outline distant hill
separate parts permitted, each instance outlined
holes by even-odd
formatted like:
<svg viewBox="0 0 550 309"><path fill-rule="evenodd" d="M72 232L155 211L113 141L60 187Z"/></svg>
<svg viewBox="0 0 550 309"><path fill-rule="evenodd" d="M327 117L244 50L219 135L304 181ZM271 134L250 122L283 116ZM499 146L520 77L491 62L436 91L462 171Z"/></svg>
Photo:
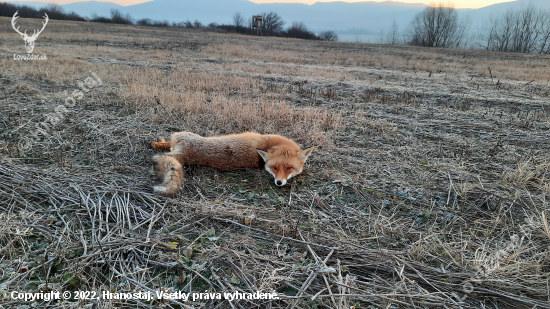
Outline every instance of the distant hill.
<svg viewBox="0 0 550 309"><path fill-rule="evenodd" d="M473 29L474 30L482 26L485 21L489 21L491 17L496 17L504 13L510 9L517 9L526 6L530 3L541 9L550 9L550 0L520 0L516 1L506 2L492 5L478 9L469 11L469 16L471 17Z"/></svg>
<svg viewBox="0 0 550 309"><path fill-rule="evenodd" d="M1 2L6 2L21 5L25 5L30 6L35 8L39 8L44 6L48 4L48 2L32 1L0 1Z"/></svg>
<svg viewBox="0 0 550 309"><path fill-rule="evenodd" d="M111 9L118 9L124 12L126 7L118 4L109 2L93 1L87 1L83 2L76 2L63 5L63 6L68 13L73 11L82 16L90 17L94 14L100 16L110 16Z"/></svg>
<svg viewBox="0 0 550 309"><path fill-rule="evenodd" d="M374 2L370 1L349 3L341 1L329 2L318 2L311 5L295 3L273 3L259 4L246 0L154 0L148 2L127 6L123 6L109 2L92 1L76 2L63 5L67 12L73 11L80 15L90 17L94 14L101 16L109 16L111 9L115 8L131 15L134 19L147 18L160 21L165 20L176 22L188 20L197 20L205 24L212 22L220 24L231 24L233 14L239 12L246 16L250 16L263 12L276 11L286 22L285 26L289 26L294 21L303 21L309 29L315 32L326 30L335 30L343 40L364 40L366 36L371 42L379 31L389 29L395 20L398 24L400 29L405 29L416 14L426 7L424 4L413 4L394 1ZM472 31L476 31L482 24L492 16L502 13L511 8L517 8L530 2L542 8L550 8L550 0L519 0L496 4L478 9L458 9L461 15L468 15L472 22ZM36 7L46 6L47 2L7 1L13 3L26 4Z"/></svg>

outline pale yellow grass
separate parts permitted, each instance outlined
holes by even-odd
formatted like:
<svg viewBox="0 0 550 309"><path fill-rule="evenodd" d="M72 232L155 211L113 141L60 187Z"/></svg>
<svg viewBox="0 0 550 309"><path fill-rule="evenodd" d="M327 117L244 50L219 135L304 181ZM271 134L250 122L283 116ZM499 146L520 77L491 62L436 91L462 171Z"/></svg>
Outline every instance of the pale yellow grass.
<svg viewBox="0 0 550 309"><path fill-rule="evenodd" d="M325 110L314 108L292 108L285 100L273 99L266 95L258 92L258 84L256 79L209 72L195 72L184 69L179 69L166 73L161 73L154 69L143 68L134 70L126 74L124 82L128 86L123 90L123 94L127 101L143 110L153 113L155 120L163 122L175 120L188 130L204 127L202 131L216 134L249 131L256 131L262 133L283 133L297 139L325 145L330 142L324 132L328 129L333 129L341 126L341 117L337 115L331 115Z"/></svg>
<svg viewBox="0 0 550 309"><path fill-rule="evenodd" d="M4 69L17 76L26 76L43 79L59 85L76 87L77 81L89 76L89 72L94 72L99 76L112 88L116 88L128 107L148 119L172 123L184 130L192 130L204 134L234 133L248 130L266 133L278 133L288 135L296 140L319 145L330 145L330 138L326 133L326 129L339 127L341 123L341 116L322 109L312 107L302 108L293 107L286 103L281 93L262 92L258 78L254 76L240 75L236 72L226 73L219 73L220 70L227 71L223 63L205 63L186 53L177 53L167 50L131 50L119 47L105 46L89 47L77 45L57 46L37 46L36 53L48 55L48 61L36 62L31 66L24 62L5 58L0 61ZM23 48L21 42L15 40L1 49L5 51L13 52ZM56 40L75 39L75 34L66 37L60 33L49 34ZM129 68L128 62L141 64L136 68ZM243 68L258 68L253 65L243 65ZM104 39L113 38L108 34L104 34ZM126 39L118 42L123 45ZM88 39L95 39L94 34ZM162 105L158 106L157 99ZM284 73L286 69L278 71ZM158 70L163 68L169 71Z"/></svg>
<svg viewBox="0 0 550 309"><path fill-rule="evenodd" d="M386 47L363 44L352 45L353 49L349 50L338 50L305 47L297 53L295 49L289 50L287 45L279 46L275 44L267 45L243 45L231 43L209 44L201 53L205 56L213 56L222 58L245 59L251 59L276 63L315 64L333 66L400 68L417 71L458 73L476 76L491 76L502 79L550 81L550 56L515 54L507 54L470 50L449 50L418 48L398 46ZM380 48L387 48L387 52L381 52ZM352 43L341 43L350 45Z"/></svg>
<svg viewBox="0 0 550 309"><path fill-rule="evenodd" d="M544 164L536 164L531 160L518 162L516 169L509 169L504 172L502 176L504 183L520 188L532 188L539 191L545 192L549 192L550 184L549 185L550 168L550 164L542 163Z"/></svg>
<svg viewBox="0 0 550 309"><path fill-rule="evenodd" d="M317 79L353 79L353 77L338 70L329 67L323 68L317 68L298 66L291 64L282 64L275 66L267 64L257 63L252 64L250 63L238 63L233 63L225 64L224 68L234 71L238 71L250 73L257 73L261 76L275 76L279 75L300 76L305 76Z"/></svg>

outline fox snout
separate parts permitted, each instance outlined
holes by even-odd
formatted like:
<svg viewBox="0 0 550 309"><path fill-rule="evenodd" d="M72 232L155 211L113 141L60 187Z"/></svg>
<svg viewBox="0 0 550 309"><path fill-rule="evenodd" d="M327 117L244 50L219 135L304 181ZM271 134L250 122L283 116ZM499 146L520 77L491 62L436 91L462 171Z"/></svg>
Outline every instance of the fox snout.
<svg viewBox="0 0 550 309"><path fill-rule="evenodd" d="M274 181L277 186L282 186L286 185L288 180L301 172L302 168L301 166L290 166L279 164L275 164L270 166L270 164L266 164L266 170L274 177Z"/></svg>

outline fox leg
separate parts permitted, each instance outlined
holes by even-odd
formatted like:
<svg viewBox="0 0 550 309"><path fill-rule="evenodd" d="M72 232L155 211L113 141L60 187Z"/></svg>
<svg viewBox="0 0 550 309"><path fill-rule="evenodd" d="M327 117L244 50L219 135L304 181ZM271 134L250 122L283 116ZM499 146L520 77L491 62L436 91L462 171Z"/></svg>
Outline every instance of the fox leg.
<svg viewBox="0 0 550 309"><path fill-rule="evenodd" d="M178 193L182 187L184 182L183 171L180 165L180 169L172 170L164 175L164 179L160 184L153 187L154 192L160 194L169 195L173 195Z"/></svg>
<svg viewBox="0 0 550 309"><path fill-rule="evenodd" d="M167 195L173 195L179 192L184 182L183 169L181 165L175 157L167 155L162 155L158 154L153 157L152 160L153 165L151 169L151 174L161 181L159 184L154 186L153 189L155 193Z"/></svg>
<svg viewBox="0 0 550 309"><path fill-rule="evenodd" d="M154 149L160 149L165 151L169 151L171 148L171 144L170 142L166 142L164 138L162 137L160 137L158 142L154 141L151 144Z"/></svg>

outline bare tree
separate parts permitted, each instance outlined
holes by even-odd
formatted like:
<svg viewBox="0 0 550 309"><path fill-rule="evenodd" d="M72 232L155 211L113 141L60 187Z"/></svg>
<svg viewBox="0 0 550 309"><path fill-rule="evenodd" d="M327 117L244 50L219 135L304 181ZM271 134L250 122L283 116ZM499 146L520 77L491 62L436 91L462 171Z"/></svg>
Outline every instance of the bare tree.
<svg viewBox="0 0 550 309"><path fill-rule="evenodd" d="M237 32L243 26L245 22L245 17L240 13L238 12L233 15L233 24L235 25Z"/></svg>
<svg viewBox="0 0 550 309"><path fill-rule="evenodd" d="M378 32L376 43L379 44L384 44L385 42L385 35L386 37L384 30L380 30L379 34Z"/></svg>
<svg viewBox="0 0 550 309"><path fill-rule="evenodd" d="M115 9L111 9L111 21L112 23L121 24L132 24L132 20L129 14L123 15L123 13L119 10Z"/></svg>
<svg viewBox="0 0 550 309"><path fill-rule="evenodd" d="M332 30L327 30L329 31L324 31L320 33L319 34L320 39L326 41L337 41L338 39L338 35Z"/></svg>
<svg viewBox="0 0 550 309"><path fill-rule="evenodd" d="M356 28L351 29L351 31L355 38L355 42L361 42L361 36L365 34L365 29L361 28L362 29Z"/></svg>
<svg viewBox="0 0 550 309"><path fill-rule="evenodd" d="M499 17L492 17L485 29L486 50L532 53L541 53L550 52L550 11L540 9L531 4L519 9L511 9Z"/></svg>
<svg viewBox="0 0 550 309"><path fill-rule="evenodd" d="M411 44L415 45L431 47L459 47L464 41L468 24L466 20L459 21L457 12L451 4L447 5L440 3L438 5L432 4L414 17L411 27L412 32L412 39Z"/></svg>
<svg viewBox="0 0 550 309"><path fill-rule="evenodd" d="M66 18L68 14L66 14L64 8L60 5L52 3L48 3L42 10L52 19L66 19Z"/></svg>
<svg viewBox="0 0 550 309"><path fill-rule="evenodd" d="M539 44L540 48L539 53L546 53L550 54L550 10L547 10L545 15L546 17L542 27L542 34L541 39Z"/></svg>
<svg viewBox="0 0 550 309"><path fill-rule="evenodd" d="M62 15L65 13L64 9L61 5L53 3L48 3L44 8L43 10L49 13L49 15Z"/></svg>
<svg viewBox="0 0 550 309"><path fill-rule="evenodd" d="M307 28L307 26L302 22L298 22L296 21L292 23L292 25L288 28L291 29L296 29L298 31L308 31Z"/></svg>
<svg viewBox="0 0 550 309"><path fill-rule="evenodd" d="M261 14L263 18L262 23L262 31L266 34L272 34L276 32L280 32L283 30L283 26L285 23L281 17L275 12L270 12L268 13L263 13Z"/></svg>
<svg viewBox="0 0 550 309"><path fill-rule="evenodd" d="M140 19L136 21L136 25L144 26L148 26L152 24L152 20L148 18L142 18L144 19ZM178 26L176 25L178 24L174 25L174 26Z"/></svg>
<svg viewBox="0 0 550 309"><path fill-rule="evenodd" d="M400 43L399 36L400 36L398 28L398 24L394 21L390 30L390 31L386 37L386 42L384 43L391 45L396 45Z"/></svg>
<svg viewBox="0 0 550 309"><path fill-rule="evenodd" d="M306 25L302 22L293 22L291 26L287 29L286 34L289 37L305 39L318 39L318 37L312 32L308 30Z"/></svg>

